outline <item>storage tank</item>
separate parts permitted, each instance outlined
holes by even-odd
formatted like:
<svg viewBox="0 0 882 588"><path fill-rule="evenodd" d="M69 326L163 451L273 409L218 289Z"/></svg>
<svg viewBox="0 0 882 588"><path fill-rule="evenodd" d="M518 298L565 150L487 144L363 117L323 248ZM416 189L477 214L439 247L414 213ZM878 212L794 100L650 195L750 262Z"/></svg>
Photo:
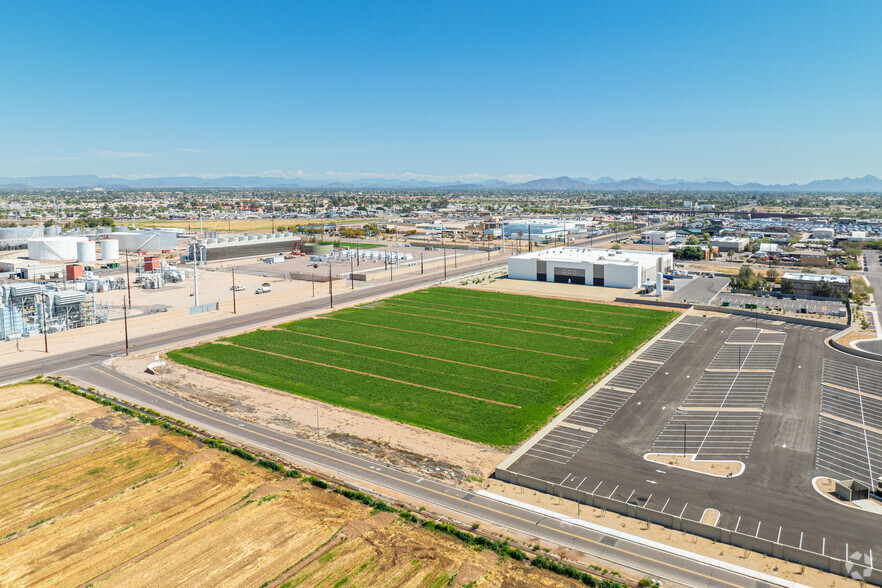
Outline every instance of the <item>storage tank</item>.
<svg viewBox="0 0 882 588"><path fill-rule="evenodd" d="M100 248L100 258L102 261L109 260L115 260L119 258L119 241L112 239L106 239L98 241Z"/></svg>
<svg viewBox="0 0 882 588"><path fill-rule="evenodd" d="M62 232L61 226L53 225L48 227L47 227L45 231L47 236L51 237L60 236Z"/></svg>
<svg viewBox="0 0 882 588"><path fill-rule="evenodd" d="M27 240L28 250L28 260L49 261L72 260L77 259L77 243L85 241L85 237L45 237L41 238L31 239Z"/></svg>
<svg viewBox="0 0 882 588"><path fill-rule="evenodd" d="M94 241L83 241L77 243L76 247L77 254L76 256L78 263L94 263L96 260L96 245Z"/></svg>

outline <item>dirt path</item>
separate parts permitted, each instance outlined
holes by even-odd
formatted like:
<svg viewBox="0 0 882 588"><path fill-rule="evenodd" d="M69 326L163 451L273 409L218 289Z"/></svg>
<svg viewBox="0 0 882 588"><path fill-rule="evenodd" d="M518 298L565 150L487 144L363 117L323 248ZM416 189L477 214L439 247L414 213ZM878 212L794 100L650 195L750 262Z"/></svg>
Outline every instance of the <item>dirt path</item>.
<svg viewBox="0 0 882 588"><path fill-rule="evenodd" d="M216 344L226 345L284 358L287 359L356 374L383 380L404 384L410 386L426 389L476 400L498 405L521 409L521 406L469 395L465 394L410 382L361 371L308 360L278 353L239 345L226 341L220 341ZM205 360L199 357L200 361Z"/></svg>
<svg viewBox="0 0 882 588"><path fill-rule="evenodd" d="M349 321L329 316L317 317L323 320L330 320L375 328L379 328L428 336L472 343L521 351L584 361L585 358L550 352L540 351L505 345L473 340L462 338L422 332L387 326L362 323L355 321Z"/></svg>

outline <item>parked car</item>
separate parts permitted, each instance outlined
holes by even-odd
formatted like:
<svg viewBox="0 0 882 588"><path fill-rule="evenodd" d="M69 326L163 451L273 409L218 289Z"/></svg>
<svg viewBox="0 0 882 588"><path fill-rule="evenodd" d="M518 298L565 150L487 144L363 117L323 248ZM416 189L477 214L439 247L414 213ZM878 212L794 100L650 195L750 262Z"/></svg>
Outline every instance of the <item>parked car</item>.
<svg viewBox="0 0 882 588"><path fill-rule="evenodd" d="M240 291L244 291L245 290L244 286L237 285L236 287L231 286L230 290Z"/></svg>

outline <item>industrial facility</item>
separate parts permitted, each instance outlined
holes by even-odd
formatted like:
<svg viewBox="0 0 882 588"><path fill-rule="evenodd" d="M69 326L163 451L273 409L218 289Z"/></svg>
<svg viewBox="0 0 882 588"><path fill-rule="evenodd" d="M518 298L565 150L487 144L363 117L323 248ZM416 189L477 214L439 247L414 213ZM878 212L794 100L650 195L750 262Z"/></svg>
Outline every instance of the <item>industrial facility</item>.
<svg viewBox="0 0 882 588"><path fill-rule="evenodd" d="M670 273L673 268L673 254L669 252L658 252L567 247L558 247L551 249L538 251L513 257L508 260L508 277L515 279L591 285L620 288L633 288L656 278L658 273Z"/></svg>
<svg viewBox="0 0 882 588"><path fill-rule="evenodd" d="M301 237L289 232L203 239L190 243L186 254L182 255L182 261L190 262L197 261L202 263L206 262L254 256L295 252L300 250Z"/></svg>
<svg viewBox="0 0 882 588"><path fill-rule="evenodd" d="M56 332L107 321L106 314L96 312L92 295L82 290L53 290L36 283L20 283L0 286L0 341L22 339L36 334Z"/></svg>
<svg viewBox="0 0 882 588"><path fill-rule="evenodd" d="M44 237L44 227L40 225L29 226L7 227L0 228L0 249L15 249L20 248L26 245L29 239L34 239Z"/></svg>

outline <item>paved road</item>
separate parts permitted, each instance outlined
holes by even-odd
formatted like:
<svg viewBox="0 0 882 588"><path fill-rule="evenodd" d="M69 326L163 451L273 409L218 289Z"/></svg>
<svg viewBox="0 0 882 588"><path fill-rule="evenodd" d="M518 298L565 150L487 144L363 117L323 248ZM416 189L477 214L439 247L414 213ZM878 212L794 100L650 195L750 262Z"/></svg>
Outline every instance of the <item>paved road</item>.
<svg viewBox="0 0 882 588"><path fill-rule="evenodd" d="M270 429L221 414L176 397L157 388L118 373L104 366L91 365L61 371L62 375L116 396L180 419L222 437L276 454L296 464L304 464L320 470L333 472L337 477L353 483L383 488L409 497L418 503L426 503L460 514L456 517L463 522L482 521L532 538L534 542L559 544L630 569L641 570L668 583L694 587L707 586L757 586L757 581L744 576L570 524L428 479Z"/></svg>

